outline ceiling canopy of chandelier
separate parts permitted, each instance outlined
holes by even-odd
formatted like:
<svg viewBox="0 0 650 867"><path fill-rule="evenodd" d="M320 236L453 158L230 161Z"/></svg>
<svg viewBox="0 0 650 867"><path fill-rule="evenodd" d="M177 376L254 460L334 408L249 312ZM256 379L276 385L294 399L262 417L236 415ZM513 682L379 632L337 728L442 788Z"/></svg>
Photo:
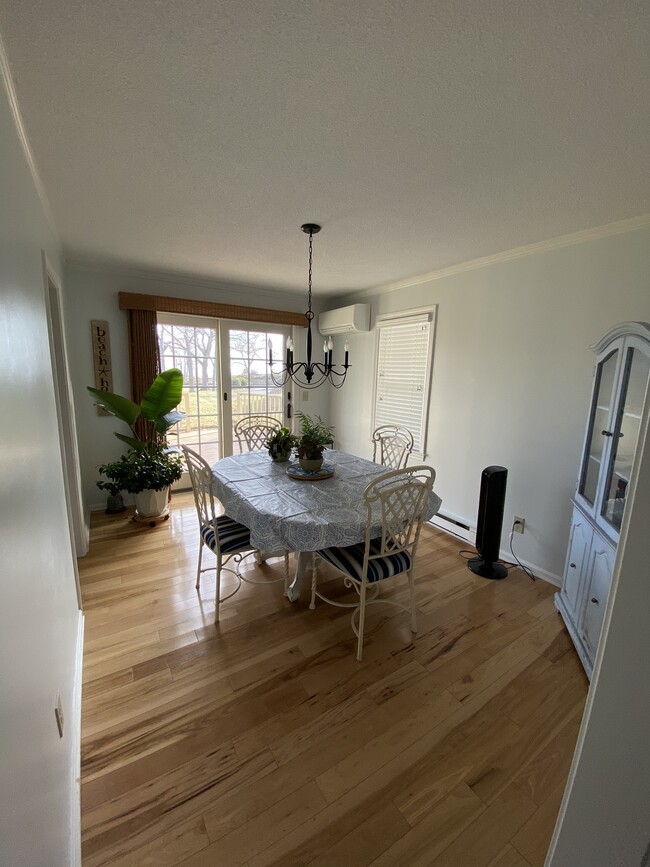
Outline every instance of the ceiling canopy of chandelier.
<svg viewBox="0 0 650 867"><path fill-rule="evenodd" d="M294 362L294 344L292 338L288 337L286 343L286 356L284 365L273 359L271 340L268 344L268 360L271 378L275 386L282 386L291 379L297 385L302 388L316 388L325 382L329 382L338 389L343 385L349 366L349 346L346 340L344 348L344 365L333 365L334 343L331 336L325 339L323 345L323 362L312 361L312 323L314 316L312 309L312 275L313 235L321 231L321 226L314 223L306 223L301 226L302 231L309 235L308 303L308 309L305 315L307 322L306 351L306 361Z"/></svg>

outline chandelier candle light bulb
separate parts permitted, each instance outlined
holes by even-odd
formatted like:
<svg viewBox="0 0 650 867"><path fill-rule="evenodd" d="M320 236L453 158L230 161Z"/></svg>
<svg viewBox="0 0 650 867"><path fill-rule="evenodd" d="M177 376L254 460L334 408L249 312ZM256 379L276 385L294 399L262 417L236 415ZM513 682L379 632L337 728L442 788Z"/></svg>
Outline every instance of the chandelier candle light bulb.
<svg viewBox="0 0 650 867"><path fill-rule="evenodd" d="M286 357L284 366L276 373L274 363L271 340L268 341L268 360L271 379L276 386L283 387L290 379L301 388L316 388L327 380L336 388L340 388L344 383L349 366L349 346L346 340L344 364L337 369L333 362L333 353L334 343L330 335L323 342L324 363L312 362L312 323L314 316L312 309L312 271L313 235L319 232L321 228L318 224L306 223L301 226L302 231L309 235L308 307L305 317L307 324L306 353L306 361L294 363L294 346L292 338L287 336L286 345Z"/></svg>

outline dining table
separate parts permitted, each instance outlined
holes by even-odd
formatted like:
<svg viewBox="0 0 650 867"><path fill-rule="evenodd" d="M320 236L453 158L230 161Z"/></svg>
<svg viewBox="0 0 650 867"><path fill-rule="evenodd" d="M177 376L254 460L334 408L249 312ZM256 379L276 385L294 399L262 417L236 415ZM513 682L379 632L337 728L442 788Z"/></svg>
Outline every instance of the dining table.
<svg viewBox="0 0 650 867"><path fill-rule="evenodd" d="M312 552L331 547L343 547L365 541L367 514L364 492L368 484L379 475L390 471L387 467L339 450L326 449L324 465L333 472L329 478L291 477L300 472L296 461L284 462L273 461L267 451L252 451L223 458L212 466L213 493L220 501L227 515L250 529L251 544L259 553L260 560L288 550L297 554L295 575L285 594L292 603L299 598L302 581L311 561ZM442 501L432 490L427 506L425 518L429 520L438 512ZM381 535L381 515L377 507L372 516L372 537Z"/></svg>

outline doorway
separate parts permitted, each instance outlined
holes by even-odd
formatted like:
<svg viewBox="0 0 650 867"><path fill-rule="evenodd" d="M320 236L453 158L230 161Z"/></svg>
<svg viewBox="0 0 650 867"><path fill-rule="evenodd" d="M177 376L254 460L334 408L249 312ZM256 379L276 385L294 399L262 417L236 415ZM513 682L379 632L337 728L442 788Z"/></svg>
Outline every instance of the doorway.
<svg viewBox="0 0 650 867"><path fill-rule="evenodd" d="M59 440L70 541L73 558L78 605L82 609L82 603L76 559L86 555L88 551L88 529L84 516L83 498L81 484L76 429L67 362L61 300L59 287L52 276L43 252L42 259L48 333L55 402L59 434Z"/></svg>

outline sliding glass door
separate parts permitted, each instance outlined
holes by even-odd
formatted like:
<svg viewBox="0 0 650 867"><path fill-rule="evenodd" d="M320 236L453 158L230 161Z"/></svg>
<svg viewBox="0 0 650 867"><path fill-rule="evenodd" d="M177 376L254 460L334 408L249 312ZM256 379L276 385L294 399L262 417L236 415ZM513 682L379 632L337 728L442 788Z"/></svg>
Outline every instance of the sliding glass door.
<svg viewBox="0 0 650 867"><path fill-rule="evenodd" d="M161 371L176 367L183 372L183 394L179 410L185 413L185 418L168 433L168 444L178 447L185 445L202 455L212 465L223 455L222 416L220 398L219 342L218 324L211 320L193 319L186 317L169 316L159 320L157 328L161 366ZM190 486L189 477L186 472L174 488L186 488Z"/></svg>
<svg viewBox="0 0 650 867"><path fill-rule="evenodd" d="M282 358L290 327L248 322L237 322L159 313L157 330L162 371L176 366L182 371L184 379L183 398L179 408L187 416L171 432L168 438L171 445L186 445L200 454L211 464L223 457L240 451L232 429L240 418L253 414L270 415L285 425L290 414L289 397L285 390L274 386L268 374L268 340L272 342L274 358ZM190 481L184 476L178 487L187 487Z"/></svg>
<svg viewBox="0 0 650 867"><path fill-rule="evenodd" d="M283 388L274 385L268 371L268 344L270 339L275 358L282 358L286 339L291 329L276 325L270 326L248 322L221 321L221 362L224 373L223 388L224 443L227 455L240 452L237 439L234 434L234 427L241 418L251 415L265 415L276 419L285 425L289 416L288 397Z"/></svg>

